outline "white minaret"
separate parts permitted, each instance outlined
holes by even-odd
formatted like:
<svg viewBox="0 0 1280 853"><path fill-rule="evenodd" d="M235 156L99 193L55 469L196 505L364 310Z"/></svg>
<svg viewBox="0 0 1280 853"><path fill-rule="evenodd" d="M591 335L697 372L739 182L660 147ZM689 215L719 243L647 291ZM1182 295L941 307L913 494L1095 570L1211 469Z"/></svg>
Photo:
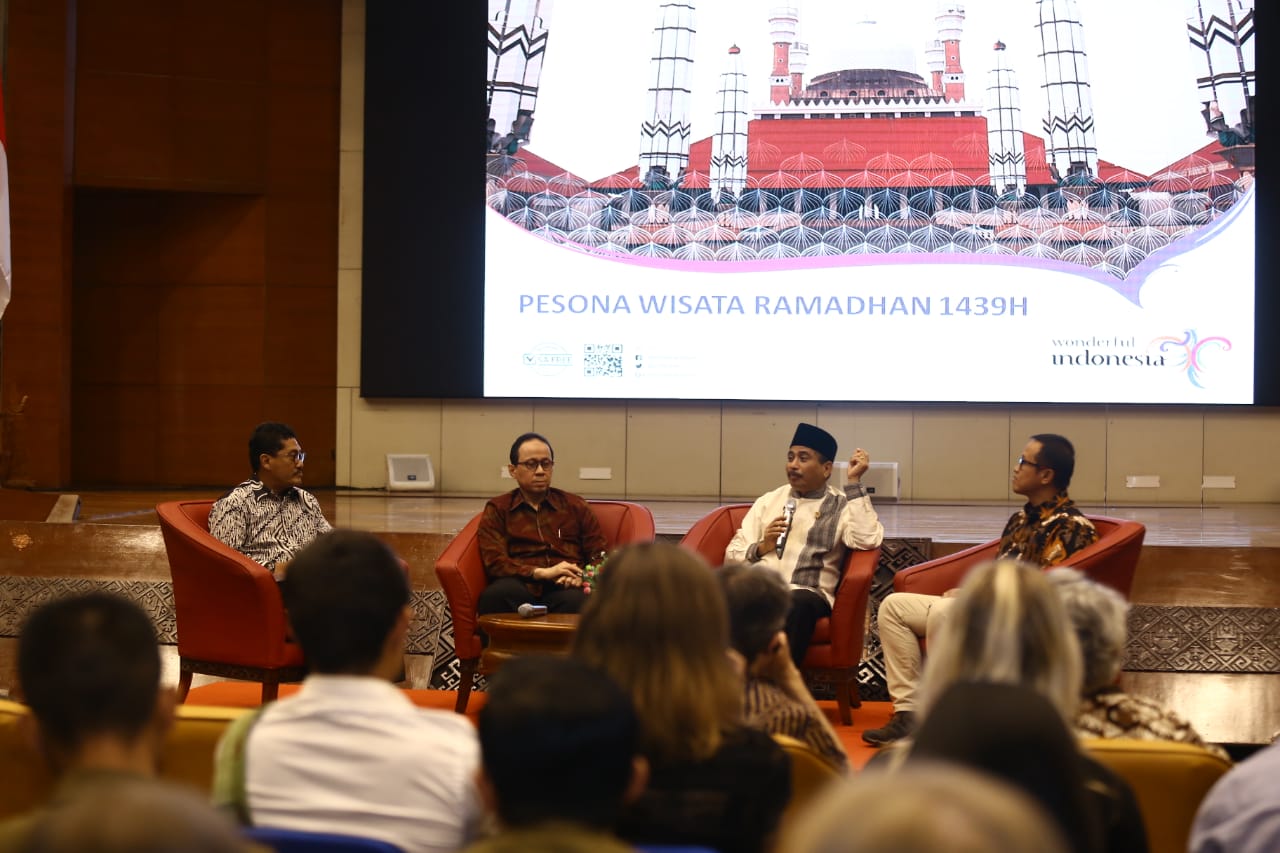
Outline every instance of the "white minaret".
<svg viewBox="0 0 1280 853"><path fill-rule="evenodd" d="M690 134L689 106L693 59L694 19L694 4L689 0L663 0L659 6L658 21L654 31L650 78L640 136L639 174L642 181L654 166L665 169L668 180L676 178L681 168L687 165Z"/></svg>
<svg viewBox="0 0 1280 853"><path fill-rule="evenodd" d="M538 93L538 83L548 38L547 24L554 0L489 0L488 39L488 72L487 89L488 117L495 120L497 133L504 134L510 131L513 121L533 115Z"/></svg>
<svg viewBox="0 0 1280 853"><path fill-rule="evenodd" d="M942 79L945 66L945 51L941 41L936 39L927 41L924 49L926 64L930 72L931 88L940 94L943 92L943 83Z"/></svg>
<svg viewBox="0 0 1280 853"><path fill-rule="evenodd" d="M1090 175L1097 175L1098 162L1088 65L1083 32L1075 0L1037 0L1038 30L1048 112L1043 123L1046 140L1046 159L1063 179L1074 171L1086 170Z"/></svg>
<svg viewBox="0 0 1280 853"><path fill-rule="evenodd" d="M1015 72L1009 67L1004 43L997 41L994 46L994 63L989 73L986 97L986 111L988 132L989 170L992 186L998 195L1012 190L1022 193L1026 187L1026 167L1019 93Z"/></svg>
<svg viewBox="0 0 1280 853"><path fill-rule="evenodd" d="M1254 0L1188 0L1190 8L1187 20L1188 37L1193 55L1200 101L1207 111L1215 101L1227 127L1233 127L1241 121L1241 110L1246 107L1248 97L1255 93L1254 24Z"/></svg>
<svg viewBox="0 0 1280 853"><path fill-rule="evenodd" d="M735 45L730 48L727 67L721 76L719 99L712 139L712 153L710 163L710 186L717 203L726 194L736 197L745 188L748 162L748 81L742 66L740 49Z"/></svg>
<svg viewBox="0 0 1280 853"><path fill-rule="evenodd" d="M794 42L791 47L789 54L789 67L791 79L791 97L798 97L804 88L804 76L808 66L809 52L809 44L802 42Z"/></svg>
<svg viewBox="0 0 1280 853"><path fill-rule="evenodd" d="M770 38L773 45L773 52L770 82L770 103L784 104L789 101L792 85L790 52L796 39L798 23L798 10L793 2L772 7L769 12Z"/></svg>

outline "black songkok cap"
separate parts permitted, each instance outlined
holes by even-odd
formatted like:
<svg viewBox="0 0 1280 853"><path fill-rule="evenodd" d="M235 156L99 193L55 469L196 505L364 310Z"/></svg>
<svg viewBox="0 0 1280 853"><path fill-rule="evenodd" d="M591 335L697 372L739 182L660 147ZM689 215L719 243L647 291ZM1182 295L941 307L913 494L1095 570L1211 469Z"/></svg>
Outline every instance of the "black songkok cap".
<svg viewBox="0 0 1280 853"><path fill-rule="evenodd" d="M799 445L813 449L823 456L828 461L833 461L837 453L837 441L830 433L816 426L801 422L798 426L791 442L791 446Z"/></svg>

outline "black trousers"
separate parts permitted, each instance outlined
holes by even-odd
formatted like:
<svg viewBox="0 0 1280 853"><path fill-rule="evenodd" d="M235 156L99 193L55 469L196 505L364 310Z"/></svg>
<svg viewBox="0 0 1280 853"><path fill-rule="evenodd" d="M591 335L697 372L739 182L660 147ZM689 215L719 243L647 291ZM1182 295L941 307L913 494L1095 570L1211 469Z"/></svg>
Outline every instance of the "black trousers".
<svg viewBox="0 0 1280 853"><path fill-rule="evenodd" d="M552 583L538 584L542 589L542 595L530 591L525 580L517 577L503 577L491 581L479 597L477 609L479 615L504 612L515 612L522 603L546 605L550 613L578 613L585 601L585 595L580 587L559 587Z"/></svg>
<svg viewBox="0 0 1280 853"><path fill-rule="evenodd" d="M800 668L809 647L815 626L820 619L831 615L831 607L820 593L810 588L792 589L792 601L784 629L795 666Z"/></svg>

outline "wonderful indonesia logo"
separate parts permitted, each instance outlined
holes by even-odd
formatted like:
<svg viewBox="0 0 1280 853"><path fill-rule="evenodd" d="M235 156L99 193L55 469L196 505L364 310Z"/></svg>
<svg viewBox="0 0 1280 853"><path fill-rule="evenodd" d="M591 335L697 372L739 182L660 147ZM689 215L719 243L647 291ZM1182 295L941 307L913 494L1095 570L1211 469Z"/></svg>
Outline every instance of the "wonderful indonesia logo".
<svg viewBox="0 0 1280 853"><path fill-rule="evenodd" d="M1051 357L1053 366L1085 368L1120 369L1139 369L1153 368L1176 369L1184 373L1192 385L1198 388L1206 388L1202 380L1212 361L1212 353L1232 349L1231 340L1218 336L1200 338L1195 329L1186 329L1180 335L1156 337L1140 347L1136 337L1092 337L1053 339L1052 344L1055 350Z"/></svg>

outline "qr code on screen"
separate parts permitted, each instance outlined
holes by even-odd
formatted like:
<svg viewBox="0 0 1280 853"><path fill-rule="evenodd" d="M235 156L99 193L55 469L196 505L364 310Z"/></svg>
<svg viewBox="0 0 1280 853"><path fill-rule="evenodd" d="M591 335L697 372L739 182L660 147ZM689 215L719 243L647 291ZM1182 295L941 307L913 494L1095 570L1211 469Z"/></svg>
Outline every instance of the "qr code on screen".
<svg viewBox="0 0 1280 853"><path fill-rule="evenodd" d="M584 375L602 377L621 377L623 373L623 346L619 344L585 344L584 349Z"/></svg>

